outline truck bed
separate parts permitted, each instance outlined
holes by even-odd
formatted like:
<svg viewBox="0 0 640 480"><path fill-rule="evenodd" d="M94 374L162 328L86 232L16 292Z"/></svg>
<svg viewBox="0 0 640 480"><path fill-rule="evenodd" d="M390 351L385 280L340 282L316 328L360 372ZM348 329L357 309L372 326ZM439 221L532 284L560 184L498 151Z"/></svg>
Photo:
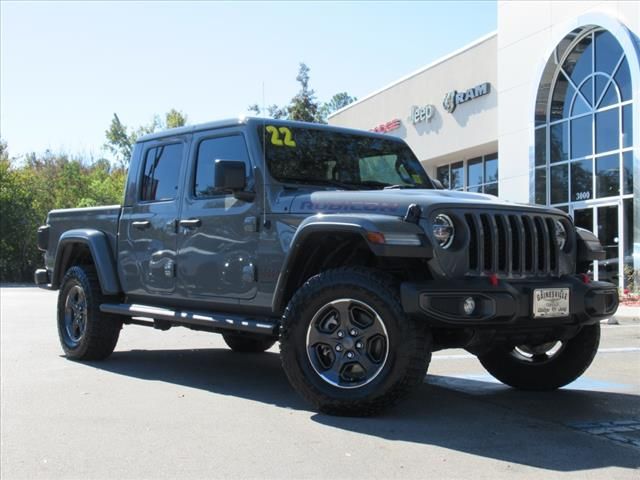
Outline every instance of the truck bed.
<svg viewBox="0 0 640 480"><path fill-rule="evenodd" d="M52 210L48 215L46 224L50 226L49 234L48 247L45 256L45 265L48 270L52 270L54 266L56 252L60 237L65 231L80 229L90 229L102 231L106 234L114 259L116 254L118 224L121 212L121 205L106 206Z"/></svg>

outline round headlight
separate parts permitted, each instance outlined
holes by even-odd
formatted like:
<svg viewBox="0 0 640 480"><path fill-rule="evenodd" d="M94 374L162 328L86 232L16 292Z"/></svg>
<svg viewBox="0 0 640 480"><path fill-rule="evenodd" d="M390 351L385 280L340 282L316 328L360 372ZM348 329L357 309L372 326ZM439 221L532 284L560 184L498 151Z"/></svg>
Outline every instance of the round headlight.
<svg viewBox="0 0 640 480"><path fill-rule="evenodd" d="M453 241L455 231L453 222L450 217L444 214L438 214L435 218L432 225L433 231L433 235L441 248L446 249L450 247Z"/></svg>
<svg viewBox="0 0 640 480"><path fill-rule="evenodd" d="M562 222L558 220L555 220L555 236L556 242L560 250L564 249L567 241L567 232L566 228Z"/></svg>

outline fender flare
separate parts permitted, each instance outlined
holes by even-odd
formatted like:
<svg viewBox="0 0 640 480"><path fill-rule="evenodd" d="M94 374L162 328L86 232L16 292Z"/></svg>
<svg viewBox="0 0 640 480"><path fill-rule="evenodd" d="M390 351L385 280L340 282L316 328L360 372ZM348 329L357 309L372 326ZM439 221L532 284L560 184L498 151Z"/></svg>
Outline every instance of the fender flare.
<svg viewBox="0 0 640 480"><path fill-rule="evenodd" d="M121 292L120 282L115 267L115 263L110 245L107 237L105 233L98 230L90 229L73 229L65 232L61 235L57 245L54 268L52 276L52 289L58 289L67 267L66 263L72 251L75 244L81 244L87 246L89 250L93 260L102 292L106 295L114 295Z"/></svg>
<svg viewBox="0 0 640 480"><path fill-rule="evenodd" d="M345 215L328 215L318 214L305 219L296 230L286 255L276 285L272 305L273 312L279 314L283 312L285 305L285 296L290 279L297 260L301 255L305 255L305 244L310 235L321 232L327 234L336 233L350 233L360 236L374 255L381 257L432 258L433 253L432 246L421 228L413 223L404 222L401 218L374 214L365 217ZM412 235L419 239L420 245L394 245L374 243L368 237L368 233L388 233Z"/></svg>

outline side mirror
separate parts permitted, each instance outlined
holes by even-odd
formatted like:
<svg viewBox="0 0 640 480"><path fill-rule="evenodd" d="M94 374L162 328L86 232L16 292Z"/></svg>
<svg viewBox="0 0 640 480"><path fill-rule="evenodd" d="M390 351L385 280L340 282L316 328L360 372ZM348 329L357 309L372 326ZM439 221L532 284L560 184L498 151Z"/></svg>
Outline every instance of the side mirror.
<svg viewBox="0 0 640 480"><path fill-rule="evenodd" d="M440 180L431 178L432 182L436 188L437 189L444 189L444 187Z"/></svg>
<svg viewBox="0 0 640 480"><path fill-rule="evenodd" d="M246 175L245 164L243 161L229 160L224 160L216 159L214 166L214 189L221 191L226 191L237 192L245 189L246 185Z"/></svg>

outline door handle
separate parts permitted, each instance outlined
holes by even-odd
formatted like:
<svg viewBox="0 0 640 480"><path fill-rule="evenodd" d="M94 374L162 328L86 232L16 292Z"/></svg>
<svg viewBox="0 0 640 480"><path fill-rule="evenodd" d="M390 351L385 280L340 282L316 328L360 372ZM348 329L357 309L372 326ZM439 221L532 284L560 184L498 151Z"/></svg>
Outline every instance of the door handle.
<svg viewBox="0 0 640 480"><path fill-rule="evenodd" d="M144 221L133 221L132 224L133 227L137 228L142 230L143 229L149 228L151 225L150 221L146 220Z"/></svg>
<svg viewBox="0 0 640 480"><path fill-rule="evenodd" d="M185 219L179 221L180 226L191 229L199 227L201 224L201 220L199 219Z"/></svg>

